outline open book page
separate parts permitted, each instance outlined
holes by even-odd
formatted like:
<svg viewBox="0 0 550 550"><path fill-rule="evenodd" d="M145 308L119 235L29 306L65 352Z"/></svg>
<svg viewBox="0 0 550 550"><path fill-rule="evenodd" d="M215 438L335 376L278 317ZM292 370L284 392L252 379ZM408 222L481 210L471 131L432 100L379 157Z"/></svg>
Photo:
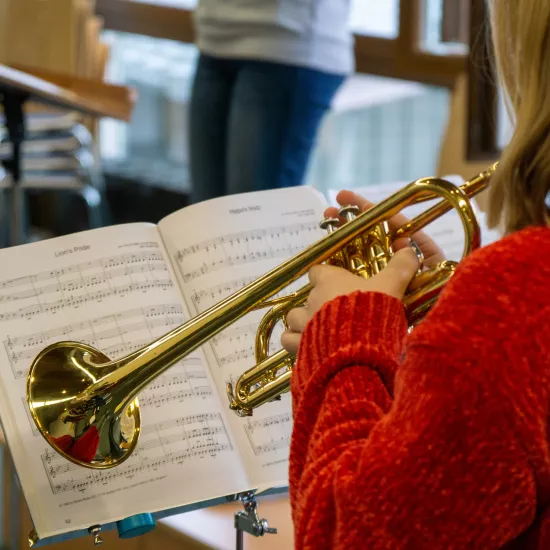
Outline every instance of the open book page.
<svg viewBox="0 0 550 550"><path fill-rule="evenodd" d="M448 260L459 261L462 257L464 242L464 230L459 216L456 211L452 210L429 225L424 230L430 237L436 241L443 250ZM363 196L375 204L379 203L404 187L411 182L398 182L378 185L373 185L355 189L353 191ZM488 229L485 223L485 215L476 208L476 212L482 235L482 245L486 245L499 239L500 235L496 232ZM411 219L440 201L435 200L411 206L403 210L403 214ZM462 185L465 181L459 176L446 176L445 179L456 185ZM336 198L338 190L330 190L328 199L331 205L338 205Z"/></svg>
<svg viewBox="0 0 550 550"><path fill-rule="evenodd" d="M137 451L123 464L113 469L98 471L74 465L53 452L31 422L25 399L25 378L33 358L46 346L61 340L75 340L93 345L114 359L143 346L180 324L189 316L157 228L148 224L130 224L87 232L0 251L0 413L4 429L39 537L43 538L89 526L119 520L137 513L156 511L234 493L249 488L240 457L223 416L219 398L215 394L204 357L200 351L186 358L154 382L139 397L142 419L142 431Z"/></svg>
<svg viewBox="0 0 550 550"><path fill-rule="evenodd" d="M202 312L283 262L323 236L324 232L318 229L326 203L325 198L309 186L223 197L191 206L166 218L159 223L159 228L178 274L180 284L192 315ZM250 478L258 488L265 485L284 486L288 483L288 458L291 429L291 405L289 395L285 394L280 402L270 403L258 408L250 418L240 418L230 411L228 400L225 404L229 421L233 428ZM252 313L237 321L210 341L203 347L220 395L225 396L227 382L235 382L240 375L255 364L254 349L256 329L266 310ZM272 338L273 351L281 348L279 330ZM305 283L302 279L282 291L287 294Z"/></svg>

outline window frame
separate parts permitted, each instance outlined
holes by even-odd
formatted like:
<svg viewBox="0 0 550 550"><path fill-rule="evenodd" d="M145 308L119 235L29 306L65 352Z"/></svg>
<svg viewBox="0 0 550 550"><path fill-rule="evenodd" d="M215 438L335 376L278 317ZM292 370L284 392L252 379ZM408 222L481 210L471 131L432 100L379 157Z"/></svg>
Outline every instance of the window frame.
<svg viewBox="0 0 550 550"><path fill-rule="evenodd" d="M399 33L397 38L389 39L360 35L356 35L355 46L356 70L360 73L403 79L452 88L458 76L466 70L467 62L467 54L437 54L420 50L420 35L423 24L422 15L425 0L400 0L399 21ZM104 29L137 34L187 43L193 43L195 39L192 10L155 5L129 0L96 0L96 13L104 19Z"/></svg>
<svg viewBox="0 0 550 550"><path fill-rule="evenodd" d="M440 31L443 43L451 43L455 42L464 43L469 43L470 28L471 0L443 0L443 14ZM461 18L460 14L463 9L467 14L465 18Z"/></svg>
<svg viewBox="0 0 550 550"><path fill-rule="evenodd" d="M470 51L468 62L467 135L466 160L473 162L493 162L499 159L501 151L498 145L498 108L499 94L496 74L491 59L491 45L488 24L488 13L485 0L472 0L470 26L471 30Z"/></svg>

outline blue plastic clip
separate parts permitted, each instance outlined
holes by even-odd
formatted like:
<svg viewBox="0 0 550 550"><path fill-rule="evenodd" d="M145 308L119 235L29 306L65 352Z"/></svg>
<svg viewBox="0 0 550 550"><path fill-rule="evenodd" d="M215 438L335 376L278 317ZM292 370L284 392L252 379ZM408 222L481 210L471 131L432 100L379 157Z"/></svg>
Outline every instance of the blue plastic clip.
<svg viewBox="0 0 550 550"><path fill-rule="evenodd" d="M133 516L117 522L117 526L119 537L122 539L127 539L140 536L150 532L156 527L156 522L153 516L148 513L144 513Z"/></svg>

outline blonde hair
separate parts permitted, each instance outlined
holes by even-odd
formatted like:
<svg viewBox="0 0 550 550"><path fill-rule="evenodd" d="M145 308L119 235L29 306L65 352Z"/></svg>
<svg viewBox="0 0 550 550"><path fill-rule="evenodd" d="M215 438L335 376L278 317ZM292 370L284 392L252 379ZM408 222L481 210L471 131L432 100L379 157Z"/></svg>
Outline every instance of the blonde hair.
<svg viewBox="0 0 550 550"><path fill-rule="evenodd" d="M550 0L489 0L492 39L499 82L503 89L515 127L511 140L503 152L498 169L490 185L489 196L488 222L491 227L501 226L507 234L532 225L544 225L548 223L548 207L545 202L550 189Z"/></svg>

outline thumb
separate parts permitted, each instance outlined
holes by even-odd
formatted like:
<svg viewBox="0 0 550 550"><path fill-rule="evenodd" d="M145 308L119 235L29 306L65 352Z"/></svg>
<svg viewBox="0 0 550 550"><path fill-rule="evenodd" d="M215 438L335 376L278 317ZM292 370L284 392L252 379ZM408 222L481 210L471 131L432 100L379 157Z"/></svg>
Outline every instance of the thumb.
<svg viewBox="0 0 550 550"><path fill-rule="evenodd" d="M387 270L391 270L393 276L392 279L397 285L396 291L402 296L404 295L407 288L421 266L421 261L416 251L411 247L408 246L397 251L388 263L385 269Z"/></svg>

